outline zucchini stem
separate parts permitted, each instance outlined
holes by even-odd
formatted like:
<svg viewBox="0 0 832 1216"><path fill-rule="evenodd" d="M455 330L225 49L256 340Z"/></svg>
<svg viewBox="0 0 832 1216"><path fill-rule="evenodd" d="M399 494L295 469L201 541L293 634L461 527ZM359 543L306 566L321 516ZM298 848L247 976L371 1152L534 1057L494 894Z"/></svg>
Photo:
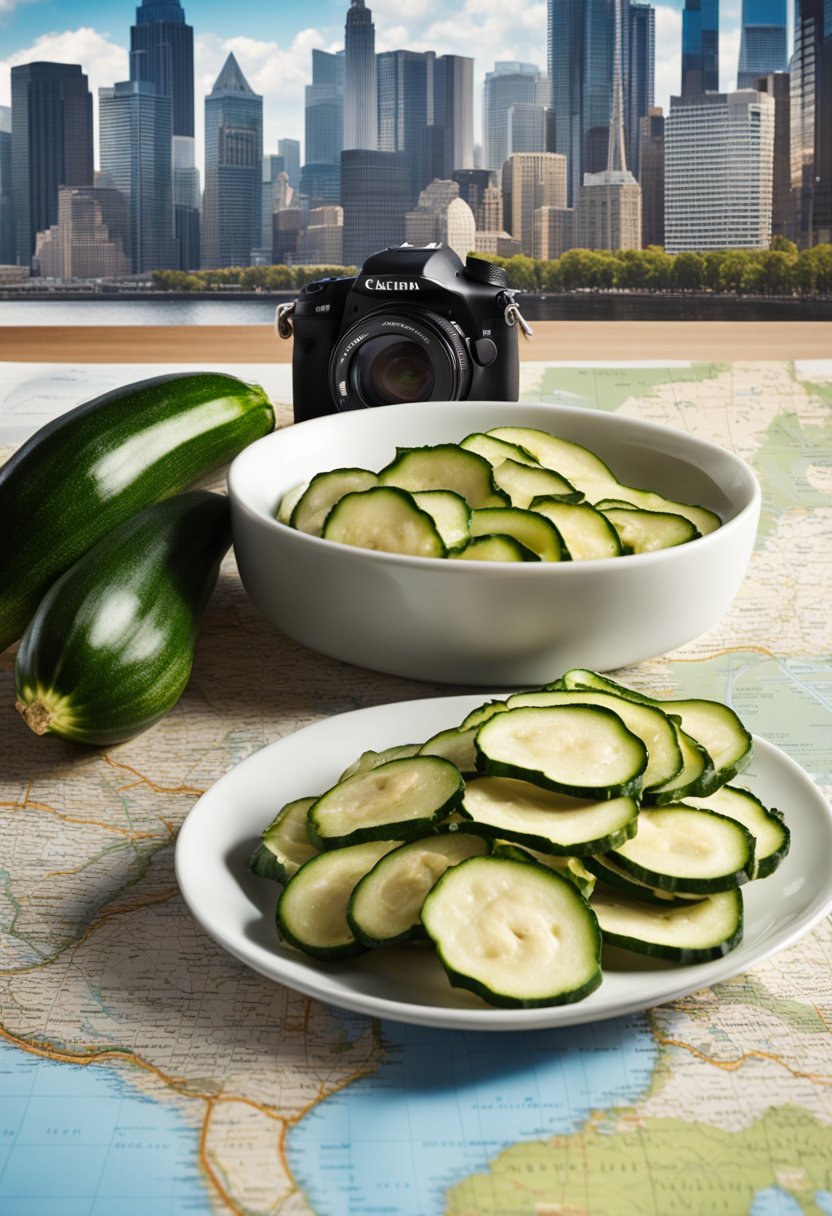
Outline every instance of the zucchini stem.
<svg viewBox="0 0 832 1216"><path fill-rule="evenodd" d="M31 730L37 735L42 735L48 732L54 715L54 710L38 698L30 703L18 698L15 703L15 707Z"/></svg>

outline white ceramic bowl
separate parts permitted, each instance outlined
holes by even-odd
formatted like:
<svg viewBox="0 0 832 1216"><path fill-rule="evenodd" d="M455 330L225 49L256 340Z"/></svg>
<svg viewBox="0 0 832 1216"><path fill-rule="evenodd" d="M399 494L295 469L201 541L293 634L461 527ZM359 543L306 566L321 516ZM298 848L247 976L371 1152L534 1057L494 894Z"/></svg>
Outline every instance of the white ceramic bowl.
<svg viewBox="0 0 832 1216"><path fill-rule="evenodd" d="M609 413L562 406L498 402L441 402L390 406L322 417L277 431L246 448L231 464L228 481L235 551L244 587L263 615L292 638L325 654L373 669L438 682L493 686L547 682L574 665L609 671L662 654L702 634L723 616L742 582L753 547L760 508L760 490L754 474L742 460L714 444L667 427ZM720 514L724 525L705 537L669 550L611 559L554 563L488 563L419 558L354 548L302 534L273 518L284 491L321 471L348 466L380 470L400 447L459 441L469 433L508 424L535 427L585 445L607 462L620 481L655 490L673 499L700 504Z"/></svg>

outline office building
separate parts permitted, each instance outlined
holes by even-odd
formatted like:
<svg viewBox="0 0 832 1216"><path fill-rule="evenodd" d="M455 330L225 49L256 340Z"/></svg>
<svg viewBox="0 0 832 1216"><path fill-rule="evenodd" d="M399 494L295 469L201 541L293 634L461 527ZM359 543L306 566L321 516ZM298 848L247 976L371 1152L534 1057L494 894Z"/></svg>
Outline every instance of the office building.
<svg viewBox="0 0 832 1216"><path fill-rule="evenodd" d="M345 26L343 150L361 149L376 150L378 146L377 80L375 58L375 33L371 13L362 0L352 0Z"/></svg>
<svg viewBox="0 0 832 1216"><path fill-rule="evenodd" d="M451 180L437 180L432 182L420 193L417 207L405 215L405 240L414 245L423 245L436 242L446 245L456 252L462 261L475 249L476 226L474 215L470 207L460 196L458 183Z"/></svg>
<svg viewBox="0 0 832 1216"><path fill-rule="evenodd" d="M302 205L308 208L339 204L341 196L340 156L338 164L327 164L307 163L301 168L299 195Z"/></svg>
<svg viewBox="0 0 832 1216"><path fill-rule="evenodd" d="M443 55L436 58L434 64L433 126L443 132L443 143L441 172L435 172L438 167L434 162L432 177L450 178L456 170L473 168L473 58L455 55Z"/></svg>
<svg viewBox="0 0 832 1216"><path fill-rule="evenodd" d="M758 78L754 86L758 92L766 93L774 98L775 103L772 196L772 236L795 240L794 210L791 192L790 133L791 121L790 109L791 101L790 77L788 72L777 72Z"/></svg>
<svg viewBox="0 0 832 1216"><path fill-rule="evenodd" d="M282 161L282 169L286 172L290 187L296 192L299 188L301 165L301 145L299 140L288 138L278 139L278 154Z"/></svg>
<svg viewBox="0 0 832 1216"><path fill-rule="evenodd" d="M641 119L639 172L638 177L642 192L642 247L664 246L665 146L665 121L661 107L651 107L647 115Z"/></svg>
<svg viewBox="0 0 832 1216"><path fill-rule="evenodd" d="M308 222L301 234L296 256L298 264L322 266L339 266L343 264L343 209L339 206L323 206L309 210L307 215Z"/></svg>
<svg viewBox="0 0 832 1216"><path fill-rule="evenodd" d="M555 260L565 252L575 247L575 216L574 209L545 206L535 210L534 221L533 257L545 260Z"/></svg>
<svg viewBox="0 0 832 1216"><path fill-rule="evenodd" d="M408 162L411 185L411 201L416 199L420 190L431 180L431 143L434 133L430 130L434 124L434 66L436 57L434 53L397 50L377 55L378 145L380 151L402 153Z"/></svg>
<svg viewBox="0 0 832 1216"><path fill-rule="evenodd" d="M499 172L509 155L508 140L508 117L510 109L517 104L548 104L549 99L546 91L541 97L541 88L546 89L546 81L537 65L511 61L497 61L494 66L494 70L486 73L483 91L483 167Z"/></svg>
<svg viewBox="0 0 832 1216"><path fill-rule="evenodd" d="M682 63L681 94L682 98L697 96L707 92L717 92L719 88L719 0L685 0L682 18Z"/></svg>
<svg viewBox="0 0 832 1216"><path fill-rule="evenodd" d="M487 255L494 255L504 258L509 258L522 253L520 242L504 230L486 230L482 231L478 229L475 236L475 252Z"/></svg>
<svg viewBox="0 0 832 1216"><path fill-rule="evenodd" d="M125 198L129 217L129 254L133 273L178 268L179 258L174 232L172 165L171 96L158 93L154 83L134 80L121 82L99 91L100 157L102 184L119 190Z"/></svg>
<svg viewBox="0 0 832 1216"><path fill-rule="evenodd" d="M655 96L655 10L651 5L629 3L623 8L622 15L627 32L623 73L625 141L627 162L633 172L637 173L640 162L640 126L642 118L649 113L654 104Z"/></svg>
<svg viewBox="0 0 832 1216"><path fill-rule="evenodd" d="M113 188L91 187L63 187L59 190L58 221L47 232L38 234L35 257L42 277L65 279L95 279L131 274L131 261L127 251L129 244L129 219L127 201L121 191Z"/></svg>
<svg viewBox="0 0 832 1216"><path fill-rule="evenodd" d="M792 186L796 213L795 228L797 240L803 246L832 241L832 18L827 0L795 0L794 48L790 63L791 91L791 148Z"/></svg>
<svg viewBox="0 0 832 1216"><path fill-rule="evenodd" d="M343 146L344 120L343 108L345 52L329 53L313 48L312 55L312 83L305 88L305 133L304 148L306 164L338 164Z"/></svg>
<svg viewBox="0 0 832 1216"><path fill-rule="evenodd" d="M508 156L521 152L537 152L554 151L554 115L547 106L531 103L516 102L510 107L507 117L507 140Z"/></svg>
<svg viewBox="0 0 832 1216"><path fill-rule="evenodd" d="M669 253L729 248L768 248L771 239L775 98L749 89L727 94L709 94L686 98L673 97L665 126L665 247Z"/></svg>
<svg viewBox="0 0 832 1216"><path fill-rule="evenodd" d="M0 265L10 265L15 262L16 250L14 235L14 216L11 180L11 108L7 106L0 106Z"/></svg>
<svg viewBox="0 0 832 1216"><path fill-rule="evenodd" d="M232 52L228 57L210 93L205 100L205 185L203 209L203 266L210 268L250 265L252 250L260 247L262 204L262 146L263 112L262 97L252 91Z"/></svg>
<svg viewBox="0 0 832 1216"><path fill-rule="evenodd" d="M743 0L742 7L741 38L737 82L737 89L754 88L759 77L770 73L785 72L788 66L786 23L786 0Z"/></svg>
<svg viewBox="0 0 832 1216"><path fill-rule="evenodd" d="M404 217L409 205L409 178L407 162L402 154L360 149L344 150L341 159L341 186L344 221L344 264L360 266L369 255L387 247L401 244L404 239Z"/></svg>
<svg viewBox="0 0 832 1216"><path fill-rule="evenodd" d="M46 230L57 222L59 187L63 185L93 185L93 129L92 100L86 76L79 65L45 62L14 66L11 71L11 176L15 218L16 262L29 267L34 252L37 233Z"/></svg>
<svg viewBox="0 0 832 1216"><path fill-rule="evenodd" d="M521 252L533 257L534 243L534 214L541 207L565 208L567 204L567 163L564 155L552 153L518 153L510 157L503 167L503 208L504 222L511 235L520 241Z"/></svg>
<svg viewBox="0 0 832 1216"><path fill-rule="evenodd" d="M273 264L295 264L309 213L302 208L290 207L274 212L273 217L273 238L272 259Z"/></svg>

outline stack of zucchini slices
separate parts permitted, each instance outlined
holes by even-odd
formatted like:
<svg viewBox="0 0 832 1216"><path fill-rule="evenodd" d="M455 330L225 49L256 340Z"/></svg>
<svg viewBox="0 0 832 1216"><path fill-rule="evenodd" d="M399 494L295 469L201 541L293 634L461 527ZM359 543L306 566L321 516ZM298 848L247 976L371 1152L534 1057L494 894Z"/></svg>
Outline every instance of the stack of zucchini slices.
<svg viewBox="0 0 832 1216"><path fill-rule="evenodd" d="M328 960L358 955L368 949L429 939L453 985L471 989L494 1006L527 1007L578 1002L600 985L602 944L687 964L719 958L740 943L743 926L742 884L772 874L789 849L789 832L781 816L731 780L751 759L753 740L733 710L711 699L658 700L585 669L573 669L547 687L484 703L458 725L423 742L364 754L325 793L289 802L266 829L250 863L254 872L283 884L276 911L279 937L314 958Z"/></svg>
<svg viewBox="0 0 832 1216"><path fill-rule="evenodd" d="M344 468L323 472L284 494L277 513L278 520L306 533L352 546L418 556L471 560L551 562L608 558L677 546L719 528L719 517L704 507L671 501L655 492L621 484L605 462L587 448L533 428L505 427L466 436L460 443L397 449L396 457L378 473L359 468Z"/></svg>

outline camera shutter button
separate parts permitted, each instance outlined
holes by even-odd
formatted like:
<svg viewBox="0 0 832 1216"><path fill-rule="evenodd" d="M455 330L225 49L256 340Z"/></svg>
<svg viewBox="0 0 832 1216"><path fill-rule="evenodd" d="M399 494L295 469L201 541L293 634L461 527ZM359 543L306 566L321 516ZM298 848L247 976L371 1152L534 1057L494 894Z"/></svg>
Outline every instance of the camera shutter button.
<svg viewBox="0 0 832 1216"><path fill-rule="evenodd" d="M497 356L497 347L493 340L489 338L479 338L472 343L474 357L478 365L485 367L490 366L495 360Z"/></svg>

